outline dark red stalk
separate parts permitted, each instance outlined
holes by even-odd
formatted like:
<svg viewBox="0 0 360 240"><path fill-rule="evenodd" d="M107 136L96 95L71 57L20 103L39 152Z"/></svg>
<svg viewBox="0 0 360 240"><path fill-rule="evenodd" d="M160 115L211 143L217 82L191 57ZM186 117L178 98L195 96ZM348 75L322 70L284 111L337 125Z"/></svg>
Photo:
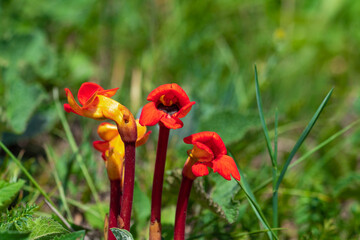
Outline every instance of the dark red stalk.
<svg viewBox="0 0 360 240"><path fill-rule="evenodd" d="M167 149L170 129L159 123L160 128L159 132L159 136L157 148L157 152L155 166L153 182L152 194L151 211L150 236L150 240L161 240L161 205L163 185L164 172L165 166Z"/></svg>
<svg viewBox="0 0 360 240"><path fill-rule="evenodd" d="M125 146L125 165L123 195L121 203L120 221L120 225L119 227L124 229L130 231L130 224L132 207L133 199L134 186L135 168L135 142L124 142Z"/></svg>
<svg viewBox="0 0 360 240"><path fill-rule="evenodd" d="M111 231L111 228L118 228L118 220L117 220L120 214L121 204L122 189L121 184L121 180L119 179L115 179L117 180L110 180L110 202L109 219L108 224L109 222L108 231L108 240L117 240Z"/></svg>
<svg viewBox="0 0 360 240"><path fill-rule="evenodd" d="M176 212L174 231L174 240L184 240L185 232L186 217L187 213L188 202L190 194L193 181L193 180L183 176L179 193L178 198Z"/></svg>

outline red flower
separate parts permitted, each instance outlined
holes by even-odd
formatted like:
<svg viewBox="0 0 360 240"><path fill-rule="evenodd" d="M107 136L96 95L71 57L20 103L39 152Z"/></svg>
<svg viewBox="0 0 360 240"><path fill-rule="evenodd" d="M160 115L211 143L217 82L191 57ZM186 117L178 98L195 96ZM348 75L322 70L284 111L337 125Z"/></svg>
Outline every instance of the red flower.
<svg viewBox="0 0 360 240"><path fill-rule="evenodd" d="M189 157L186 162L183 171L183 175L190 179L194 179L197 177L204 176L209 174L208 167L212 168L214 172L217 172L223 177L227 180L231 180L231 176L237 180L240 180L240 175L234 160L230 156L226 155L227 151L225 145L220 137L217 133L213 132L202 132L193 134L183 139L186 144L194 144L193 149L188 151Z"/></svg>
<svg viewBox="0 0 360 240"><path fill-rule="evenodd" d="M147 100L152 102L146 104L143 108L141 113L140 120L140 125L152 126L160 122L170 129L175 129L183 127L183 122L179 119L186 116L195 102L190 102L189 98L183 89L178 85L173 83L159 86L155 89L148 95Z"/></svg>

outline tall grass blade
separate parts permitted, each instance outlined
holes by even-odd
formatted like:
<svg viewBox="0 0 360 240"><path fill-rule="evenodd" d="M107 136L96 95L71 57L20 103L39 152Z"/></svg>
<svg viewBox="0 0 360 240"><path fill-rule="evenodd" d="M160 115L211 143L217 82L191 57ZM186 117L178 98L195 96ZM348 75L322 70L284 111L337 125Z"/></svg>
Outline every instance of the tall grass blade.
<svg viewBox="0 0 360 240"><path fill-rule="evenodd" d="M245 177L242 171L240 170L239 170L241 177L241 181L237 181L241 188L244 192L248 201L249 201L250 205L254 212L257 217L264 227L264 228L268 230L267 234L270 240L271 239L278 239L277 237L271 228L261 209L258 204L254 195L253 194L249 185L245 179Z"/></svg>
<svg viewBox="0 0 360 240"><path fill-rule="evenodd" d="M265 138L268 151L268 152L270 156L273 167L277 166L277 165L274 158L274 154L272 150L271 143L268 130L266 124L265 118L264 116L261 98L259 85L258 78L257 69L256 65L254 66L255 70L255 81L256 97L259 113L260 119L262 126Z"/></svg>
<svg viewBox="0 0 360 240"><path fill-rule="evenodd" d="M59 192L60 198L62 202L68 218L72 223L73 221L73 219L69 208L67 203L65 194L64 189L59 176L56 168L54 152L52 148L52 147L45 145L45 150L48 160L52 166L52 172L54 176L55 181Z"/></svg>
<svg viewBox="0 0 360 240"><path fill-rule="evenodd" d="M277 181L275 189L278 189L281 183L290 164L293 158L300 147L308 135L315 124L322 111L325 107L333 91L333 87L327 95L315 113L307 126L296 143L289 156L286 161L284 166Z"/></svg>
<svg viewBox="0 0 360 240"><path fill-rule="evenodd" d="M20 160L18 160L4 144L0 141L0 146L10 157L18 166L24 173L27 176L30 181L43 196L46 200L54 206L56 206L55 205L45 191L37 182L27 170L22 164Z"/></svg>

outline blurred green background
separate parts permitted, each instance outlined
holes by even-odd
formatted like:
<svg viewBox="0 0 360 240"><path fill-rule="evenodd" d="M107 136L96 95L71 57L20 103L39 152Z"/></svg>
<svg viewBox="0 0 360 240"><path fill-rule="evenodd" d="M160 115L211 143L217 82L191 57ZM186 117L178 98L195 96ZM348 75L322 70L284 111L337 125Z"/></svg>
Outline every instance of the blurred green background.
<svg viewBox="0 0 360 240"><path fill-rule="evenodd" d="M0 139L17 156L63 211L54 177L49 168L56 168L64 187L75 223L90 228L91 239L101 238L102 217L94 218L94 199L77 162L55 105L66 102L64 88L70 88L75 95L82 82L89 81L98 83L105 88L121 87L114 98L126 106L138 117L149 92L159 85L172 82L178 83L196 103L191 112L184 120L184 128L171 133L167 160L163 202L163 227L165 240L171 238L181 168L186 159L186 150L191 148L182 143L182 138L196 132L206 130L218 132L244 172L253 190L271 176L271 166L262 132L256 103L254 80L254 64L257 64L264 109L271 137L273 137L275 109L279 111L279 164L282 165L299 136L329 90L334 86L334 92L327 106L295 159L299 158L359 118L360 110L360 17L360 2L341 0L266 0L220 0L188 1L166 0L133 1L59 0L0 0ZM280 239L359 239L360 225L360 160L359 156L360 132L357 124L306 159L287 173L279 193ZM244 234L260 229L258 221L236 183L226 182L214 174L198 181L197 190L191 196L188 220L189 239L266 239L267 235ZM147 144L138 150L137 181L135 200L133 234L136 239L146 239L150 209L151 186L158 131L156 127L149 127L153 132ZM96 131L98 122L71 114L65 114L83 159L106 211L108 198L108 181L100 154L92 149L92 141L97 140ZM12 161L1 151L1 177L6 180L26 178ZM272 216L271 201L272 189L270 183L255 194L269 222ZM41 204L42 199L30 183L26 181L22 202ZM55 167L51 165L46 149L52 149ZM38 211L45 214L49 211L45 206Z"/></svg>

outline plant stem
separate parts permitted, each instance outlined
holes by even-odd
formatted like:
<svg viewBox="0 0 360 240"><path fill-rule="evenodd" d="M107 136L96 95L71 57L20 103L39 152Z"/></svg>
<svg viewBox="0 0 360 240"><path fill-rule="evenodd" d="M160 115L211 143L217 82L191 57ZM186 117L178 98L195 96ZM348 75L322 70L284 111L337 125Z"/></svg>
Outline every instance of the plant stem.
<svg viewBox="0 0 360 240"><path fill-rule="evenodd" d="M134 186L135 168L135 142L124 142L125 146L125 163L124 184L123 195L121 203L120 220L120 225L119 227L129 231L130 229L130 224L132 207L133 199Z"/></svg>
<svg viewBox="0 0 360 240"><path fill-rule="evenodd" d="M165 166L167 149L170 129L159 123L160 126L158 143L157 148L157 152L155 166L153 182L152 194L151 211L151 217L150 230L149 234L150 236L149 240L161 240L161 205L163 185L164 172Z"/></svg>
<svg viewBox="0 0 360 240"><path fill-rule="evenodd" d="M188 202L193 182L193 180L183 176L179 193L178 198L177 204L175 221L174 234L174 240L184 240L185 234L185 230L186 218Z"/></svg>
<svg viewBox="0 0 360 240"><path fill-rule="evenodd" d="M118 228L118 217L120 216L121 204L122 189L121 184L121 179L117 179L115 180L110 180L110 200L109 219L108 236L108 240L116 240L115 236L114 235L111 231L110 229L113 228Z"/></svg>

